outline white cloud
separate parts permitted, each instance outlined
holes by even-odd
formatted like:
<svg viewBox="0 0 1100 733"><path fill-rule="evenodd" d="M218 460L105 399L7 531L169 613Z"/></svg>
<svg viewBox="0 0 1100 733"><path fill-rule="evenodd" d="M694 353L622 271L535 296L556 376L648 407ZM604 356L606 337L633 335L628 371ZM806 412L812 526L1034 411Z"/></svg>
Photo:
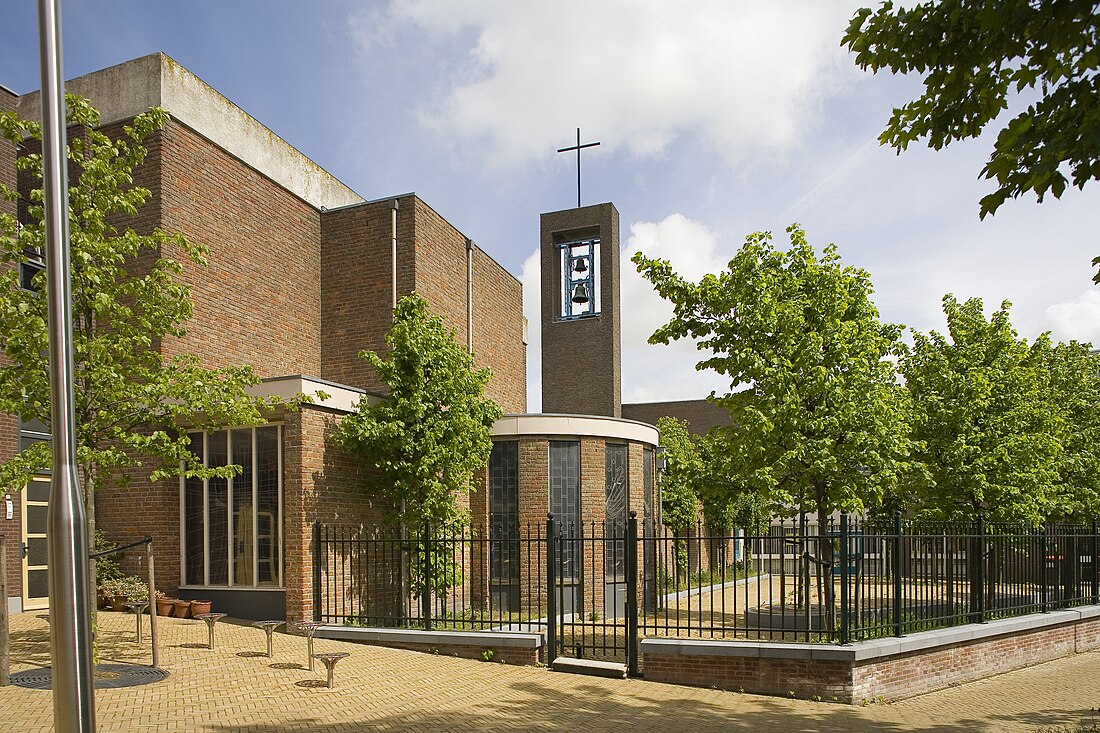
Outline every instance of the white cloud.
<svg viewBox="0 0 1100 733"><path fill-rule="evenodd" d="M672 306L657 295L648 281L644 280L630 260L634 253L641 252L648 257L668 260L676 272L686 279L698 280L705 274L720 271L725 265L724 258L720 255L715 234L703 224L677 213L668 216L659 222L636 222L629 227L631 233L621 259L623 401L628 403L667 400L697 399L705 397L713 390L724 392L729 386L727 380L711 372L696 372L693 366L705 356L691 340L676 341L667 346L649 344L647 340L654 330L672 317Z"/></svg>
<svg viewBox="0 0 1100 733"><path fill-rule="evenodd" d="M1095 345L1100 344L1100 289L1095 288L1086 291L1074 300L1055 304L1047 308L1045 312L1047 328L1051 331L1053 339L1057 341L1069 341L1090 342Z"/></svg>
<svg viewBox="0 0 1100 733"><path fill-rule="evenodd" d="M415 38L414 45L387 51L429 57L431 52L416 45L450 43L449 50L464 49L456 65L452 57L434 68L442 89L422 96L421 120L429 129L458 143L473 139L493 144L495 159L545 158L569 140L568 131L579 125L609 147L623 146L636 156L659 156L677 138L700 138L732 163L759 149L781 149L794 145L819 101L839 84L859 75L838 42L854 6L850 3L749 2L745 0L696 0L686 3L609 0L593 3L580 0L466 0L416 0L391 3L385 13L351 16L350 32L367 55L396 33Z"/></svg>

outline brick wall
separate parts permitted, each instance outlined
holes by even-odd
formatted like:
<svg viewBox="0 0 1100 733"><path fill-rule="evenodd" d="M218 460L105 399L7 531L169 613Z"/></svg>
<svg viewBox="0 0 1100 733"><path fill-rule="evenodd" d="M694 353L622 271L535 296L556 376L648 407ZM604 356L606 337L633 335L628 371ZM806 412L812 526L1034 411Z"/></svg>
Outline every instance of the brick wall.
<svg viewBox="0 0 1100 733"><path fill-rule="evenodd" d="M183 338L165 340L165 354L197 353L208 367L251 364L262 376L320 373L321 280L320 222L317 210L180 123L172 119L161 133L156 155L151 155L145 166L160 173L159 200L160 226L210 248L208 267L189 265L182 280L190 285L195 312Z"/></svg>
<svg viewBox="0 0 1100 733"><path fill-rule="evenodd" d="M12 494L14 501L14 514L12 520L3 519L7 514L0 514L0 533L6 540L8 595L18 597L22 595L21 559L19 549L22 535L21 524L20 504L18 495ZM18 450L18 420L16 416L0 413L0 463L10 459ZM16 147L5 139L0 138L0 183L14 189L17 184L15 168ZM16 95L0 86L0 111L13 111L15 107ZM15 215L17 206L5 198L0 197L0 213ZM0 489L0 512L5 512L4 493ZM4 598L0 602L6 602Z"/></svg>
<svg viewBox="0 0 1100 733"><path fill-rule="evenodd" d="M622 404L622 418L655 425L661 417L672 417L688 423L689 432L696 435L703 435L712 427L732 424L729 412L705 399L697 400Z"/></svg>
<svg viewBox="0 0 1100 733"><path fill-rule="evenodd" d="M474 352L479 366L490 366L494 373L487 389L488 395L498 402L505 413L523 413L527 412L526 393L526 347L523 341L522 287L518 280L480 249L475 248L473 259Z"/></svg>
<svg viewBox="0 0 1100 733"><path fill-rule="evenodd" d="M541 283L543 298L541 308L543 411L547 413L586 414L619 417L621 413L621 362L619 294L619 232L618 213L612 203L544 214L541 218ZM571 321L556 321L563 295L560 291L560 265L557 243L599 236L601 313L597 316Z"/></svg>
<svg viewBox="0 0 1100 733"><path fill-rule="evenodd" d="M370 476L351 456L334 444L330 437L339 419L337 415L321 408L305 407L300 412L286 414L284 432L284 544L287 620L291 622L313 619L312 562L312 522L318 520L324 524L350 527L375 526L383 520L383 507L370 491Z"/></svg>
<svg viewBox="0 0 1100 733"><path fill-rule="evenodd" d="M392 324L392 296L391 198L321 213L322 311L322 351L319 377L374 392L388 391L374 372L357 354L364 349L386 354L385 336ZM413 248L414 212L411 196L399 199L397 239L398 253L398 298L414 290Z"/></svg>
<svg viewBox="0 0 1100 733"><path fill-rule="evenodd" d="M1063 657L1100 648L1100 617L1095 607L992 622L988 624L929 632L902 638L859 643L849 646L732 642L643 642L643 662L646 680L784 696L817 697L826 701L853 703L875 699L898 700ZM912 644L909 651L890 653L875 652L873 647Z"/></svg>

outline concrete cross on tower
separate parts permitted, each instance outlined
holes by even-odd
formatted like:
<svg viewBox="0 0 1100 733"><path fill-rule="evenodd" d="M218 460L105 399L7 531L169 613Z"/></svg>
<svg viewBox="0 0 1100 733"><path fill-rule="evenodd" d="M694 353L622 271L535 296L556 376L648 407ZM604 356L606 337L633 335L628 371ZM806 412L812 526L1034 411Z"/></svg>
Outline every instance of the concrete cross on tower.
<svg viewBox="0 0 1100 733"><path fill-rule="evenodd" d="M575 146L566 147L557 150L558 153L566 152L575 150L577 154L577 208L581 208L581 150L584 148L599 146L600 142L581 144L581 131L579 127L577 129L577 142Z"/></svg>

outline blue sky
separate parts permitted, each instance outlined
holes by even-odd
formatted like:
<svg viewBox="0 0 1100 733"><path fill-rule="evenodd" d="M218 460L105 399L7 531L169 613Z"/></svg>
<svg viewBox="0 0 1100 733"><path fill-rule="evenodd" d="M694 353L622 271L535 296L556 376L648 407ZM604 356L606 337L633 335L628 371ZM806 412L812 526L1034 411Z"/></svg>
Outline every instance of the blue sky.
<svg viewBox="0 0 1100 733"><path fill-rule="evenodd" d="M1092 286L1091 258L1099 253L1097 186L1037 205L1031 197L1007 202L992 220L978 221L978 199L992 188L977 178L996 132L937 152L915 146L899 157L875 142L892 109L919 93L919 79L861 72L838 43L857 2L801 2L570 0L411 0L407 2L119 2L64 1L65 75L72 77L156 51L168 54L369 200L413 190L525 282L532 331L530 408L539 408L536 252L539 213L575 206L575 157L554 152L574 142L576 126L602 146L584 153L584 203L614 201L621 215L624 262L634 250L666 258L693 278L724 265L751 231L772 230L781 240L785 226L798 221L818 247L835 241L845 262L870 270L882 318L922 330L944 327L939 304L944 293L985 299L987 311L1010 299L1017 328L1028 338L1050 329L1058 339L1100 341L1100 290ZM649 346L644 340L669 312L627 264L623 274L623 401L695 398L728 387L713 375L696 373L693 345ZM22 94L38 87L35 2L11 0L0 5L0 83Z"/></svg>

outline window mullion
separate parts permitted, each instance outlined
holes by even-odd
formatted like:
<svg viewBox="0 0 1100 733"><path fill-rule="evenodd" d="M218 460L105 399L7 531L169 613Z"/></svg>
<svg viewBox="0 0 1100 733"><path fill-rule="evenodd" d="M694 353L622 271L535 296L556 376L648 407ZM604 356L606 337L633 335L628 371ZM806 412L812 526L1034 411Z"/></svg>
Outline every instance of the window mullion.
<svg viewBox="0 0 1100 733"><path fill-rule="evenodd" d="M252 498L252 576L253 586L259 586L259 561L258 557L259 549L259 506L258 483L259 478L258 463L258 446L257 431L254 427L251 432L252 448L251 456L252 460L251 482Z"/></svg>

